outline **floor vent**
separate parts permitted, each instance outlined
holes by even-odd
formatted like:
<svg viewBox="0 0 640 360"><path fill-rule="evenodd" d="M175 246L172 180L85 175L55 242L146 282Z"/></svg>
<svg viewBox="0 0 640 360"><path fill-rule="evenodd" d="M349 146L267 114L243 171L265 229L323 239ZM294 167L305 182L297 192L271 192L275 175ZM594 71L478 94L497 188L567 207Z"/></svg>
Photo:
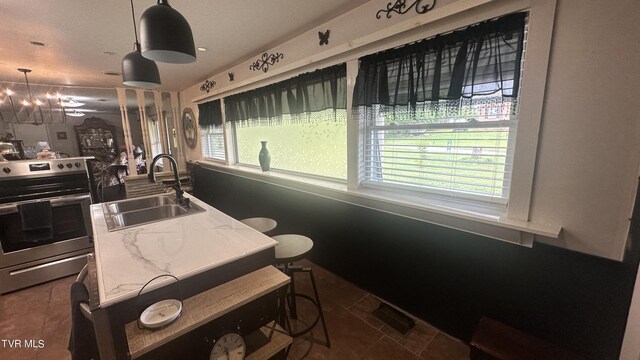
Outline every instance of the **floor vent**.
<svg viewBox="0 0 640 360"><path fill-rule="evenodd" d="M398 310L385 303L380 303L379 307L372 313L386 324L404 334L406 333L415 326L415 322L405 314Z"/></svg>

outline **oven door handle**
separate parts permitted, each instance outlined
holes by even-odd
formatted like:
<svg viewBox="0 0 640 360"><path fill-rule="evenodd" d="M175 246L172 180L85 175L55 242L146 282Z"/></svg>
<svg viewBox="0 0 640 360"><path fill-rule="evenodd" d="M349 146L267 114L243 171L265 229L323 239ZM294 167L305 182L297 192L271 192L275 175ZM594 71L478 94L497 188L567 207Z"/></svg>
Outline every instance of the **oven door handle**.
<svg viewBox="0 0 640 360"><path fill-rule="evenodd" d="M56 198L52 198L44 199L50 201L52 207L57 207L69 204L79 203L83 201L90 201L90 194L84 194L78 195L67 196ZM18 206L20 203L24 203L42 201L43 199L38 200L21 202L17 202L5 204L0 205L0 215L12 214L13 213L18 213Z"/></svg>
<svg viewBox="0 0 640 360"><path fill-rule="evenodd" d="M65 196L63 197L50 199L50 200L52 207L55 207L64 205L72 203L77 203L83 201L89 200L89 202L91 198L90 194L84 194L82 195Z"/></svg>

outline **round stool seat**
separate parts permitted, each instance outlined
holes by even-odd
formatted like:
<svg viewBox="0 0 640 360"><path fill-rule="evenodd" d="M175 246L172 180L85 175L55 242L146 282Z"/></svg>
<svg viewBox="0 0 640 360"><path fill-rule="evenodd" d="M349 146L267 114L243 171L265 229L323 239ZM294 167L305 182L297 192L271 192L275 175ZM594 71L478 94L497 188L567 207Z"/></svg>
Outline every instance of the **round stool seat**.
<svg viewBox="0 0 640 360"><path fill-rule="evenodd" d="M303 259L306 255L313 247L313 241L306 236L294 234L283 234L271 237L279 243L275 248L276 263L291 263Z"/></svg>
<svg viewBox="0 0 640 360"><path fill-rule="evenodd" d="M277 222L271 218L259 217L253 217L255 218L250 218L239 220L244 224L260 232L264 233L268 232L272 230L277 226Z"/></svg>

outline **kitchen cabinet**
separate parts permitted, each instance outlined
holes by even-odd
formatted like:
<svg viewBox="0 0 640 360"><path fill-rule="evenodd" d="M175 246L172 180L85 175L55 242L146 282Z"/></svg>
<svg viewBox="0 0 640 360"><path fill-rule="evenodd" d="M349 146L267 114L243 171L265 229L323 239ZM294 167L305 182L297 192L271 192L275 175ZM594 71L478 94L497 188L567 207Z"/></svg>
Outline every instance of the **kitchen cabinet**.
<svg viewBox="0 0 640 360"><path fill-rule="evenodd" d="M87 119L80 125L74 127L76 134L80 156L93 156L97 159L102 161L111 163L117 158L117 144L115 138L115 126L107 124L103 119L93 117Z"/></svg>

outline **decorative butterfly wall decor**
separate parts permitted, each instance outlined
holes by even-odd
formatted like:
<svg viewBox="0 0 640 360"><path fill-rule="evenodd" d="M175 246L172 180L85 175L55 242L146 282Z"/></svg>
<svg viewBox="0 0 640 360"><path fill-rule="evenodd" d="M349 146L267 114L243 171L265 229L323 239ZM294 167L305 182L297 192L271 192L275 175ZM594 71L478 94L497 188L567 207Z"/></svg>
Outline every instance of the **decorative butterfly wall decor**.
<svg viewBox="0 0 640 360"><path fill-rule="evenodd" d="M319 40L319 44L320 46L324 45L328 45L330 31L328 28L324 33L320 31L318 32Z"/></svg>

